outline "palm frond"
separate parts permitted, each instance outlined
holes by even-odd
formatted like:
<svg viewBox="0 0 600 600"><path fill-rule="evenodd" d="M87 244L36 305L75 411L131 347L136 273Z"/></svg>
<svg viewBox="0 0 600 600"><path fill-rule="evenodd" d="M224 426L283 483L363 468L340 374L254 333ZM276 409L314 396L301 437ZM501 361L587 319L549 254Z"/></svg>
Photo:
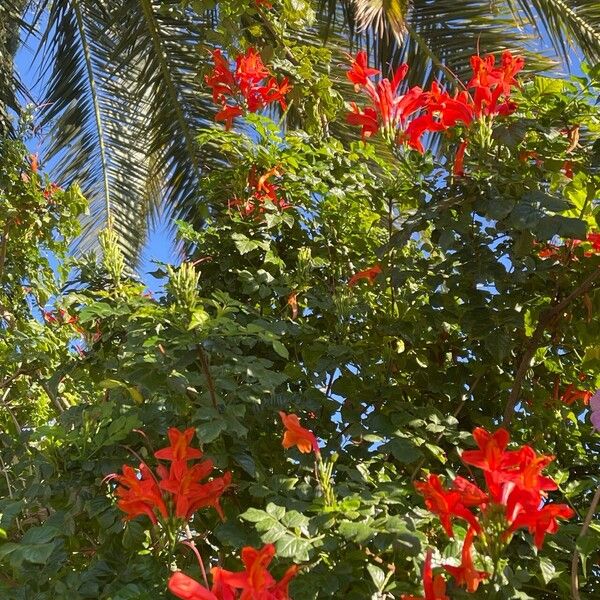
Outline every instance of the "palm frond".
<svg viewBox="0 0 600 600"><path fill-rule="evenodd" d="M207 92L203 93L199 78L202 62L208 60L210 54L199 52L207 28L211 27L205 16L181 10L179 2L166 3L149 0L124 0L119 21L120 25L118 53L124 62L138 64L140 68L140 75L133 91L136 96L143 97L149 108L148 121L150 136L149 150L155 158L155 165L163 174L167 184L163 191L163 205L169 217L189 219L198 209L197 186L201 171L206 166L207 156L199 151L195 138L198 130L212 123L214 107ZM168 4L173 10L164 10Z"/></svg>
<svg viewBox="0 0 600 600"><path fill-rule="evenodd" d="M98 232L111 224L131 267L135 265L145 238L148 213L152 211L158 199L147 193L146 183L149 176L150 157L147 152L146 122L149 107L129 92L139 74L139 68L134 64L126 65L117 72L114 68L115 38L112 28L113 17L109 7L99 2L82 2L78 0L58 0L50 5L44 32L41 39L42 71L48 69L51 74L46 84L41 126L51 129L45 144L45 159L54 162L57 181L64 184L77 180L91 203L90 214L83 224L83 233L75 247L85 251L96 244Z"/></svg>
<svg viewBox="0 0 600 600"><path fill-rule="evenodd" d="M369 30L382 39L395 37L398 42L401 42L406 32L405 22L410 6L409 0L354 0L354 9L356 24L360 33Z"/></svg>
<svg viewBox="0 0 600 600"><path fill-rule="evenodd" d="M488 0L466 0L459 2L452 0L412 0L404 17L403 27L407 33L403 36L380 35L372 26L362 29L357 7L358 0L321 0L319 7L319 19L328 36L336 35L347 40L346 48L356 45L366 48L377 64L387 73L404 61L410 65L408 83L426 86L436 79L442 77L451 82L467 77L470 56L478 52L496 52L508 48L527 54L529 64L536 68L549 67L552 62L526 49L532 39L531 35L517 27L514 15L505 3L497 3L492 6ZM367 0L371 6L382 5L382 0Z"/></svg>
<svg viewBox="0 0 600 600"><path fill-rule="evenodd" d="M587 60L594 63L600 60L600 2L593 0L508 0L509 5L516 17L537 29L540 35L550 40L556 52L567 64L570 60L571 51L578 46Z"/></svg>

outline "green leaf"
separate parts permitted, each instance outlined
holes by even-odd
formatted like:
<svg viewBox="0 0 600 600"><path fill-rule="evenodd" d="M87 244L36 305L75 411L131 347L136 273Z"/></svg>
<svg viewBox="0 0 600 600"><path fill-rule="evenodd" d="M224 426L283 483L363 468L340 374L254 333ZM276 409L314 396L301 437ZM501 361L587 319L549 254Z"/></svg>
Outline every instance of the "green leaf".
<svg viewBox="0 0 600 600"><path fill-rule="evenodd" d="M266 507L266 512L275 519L280 520L284 517L286 511L284 507L276 505L273 503L268 503Z"/></svg>
<svg viewBox="0 0 600 600"><path fill-rule="evenodd" d="M278 340L273 340L272 342L272 346L275 352L280 356L285 359L289 359L289 353L287 349L283 343Z"/></svg>
<svg viewBox="0 0 600 600"><path fill-rule="evenodd" d="M368 571L375 586L378 591L382 591L385 584L386 578L385 572L380 568L370 563L367 566L367 571Z"/></svg>
<svg viewBox="0 0 600 600"><path fill-rule="evenodd" d="M226 422L222 419L216 419L201 424L196 427L197 436L200 443L210 443L219 437L222 432L226 430Z"/></svg>
<svg viewBox="0 0 600 600"><path fill-rule="evenodd" d="M310 550L312 549L312 545L310 541L302 538L289 535L286 535L281 538L275 544L278 557L287 558L291 558L295 562L307 562L310 558Z"/></svg>
<svg viewBox="0 0 600 600"><path fill-rule="evenodd" d="M21 539L21 544L43 544L51 541L55 538L60 535L60 530L55 527L43 525L45 526L33 527L27 530Z"/></svg>
<svg viewBox="0 0 600 600"><path fill-rule="evenodd" d="M541 575L543 580L546 585L552 580L559 576L561 572L557 572L555 567L551 560L545 557L539 557L539 562Z"/></svg>

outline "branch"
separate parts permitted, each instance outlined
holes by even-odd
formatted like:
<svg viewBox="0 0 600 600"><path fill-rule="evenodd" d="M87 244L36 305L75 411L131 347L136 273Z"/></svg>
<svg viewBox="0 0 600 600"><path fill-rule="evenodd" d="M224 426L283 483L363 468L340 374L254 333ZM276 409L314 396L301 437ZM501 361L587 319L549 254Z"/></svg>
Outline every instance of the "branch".
<svg viewBox="0 0 600 600"><path fill-rule="evenodd" d="M205 351L202 346L198 346L198 350L200 363L203 371L207 380L207 385L210 397L213 405L216 410L217 407L217 402L216 391L214 381L210 372L208 358Z"/></svg>
<svg viewBox="0 0 600 600"><path fill-rule="evenodd" d="M9 385L16 379L21 375L26 374L30 374L38 368L34 366L35 367L29 368L21 367L17 369L14 374L1 381L0 382L0 389L2 389Z"/></svg>
<svg viewBox="0 0 600 600"><path fill-rule="evenodd" d="M532 359L539 347L546 329L553 321L559 315L576 299L587 292L598 278L600 278L600 267L594 271L576 288L560 302L553 307L543 312L533 333L524 349L522 357L514 379L514 383L505 408L502 424L504 427L509 426L516 407L524 380Z"/></svg>
<svg viewBox="0 0 600 600"><path fill-rule="evenodd" d="M580 600L578 575L579 557L579 552L577 547L574 548L571 564L571 590L572 600ZM600 502L600 486L598 486L586 516L577 540L578 541L584 537L588 530L593 517L599 502Z"/></svg>

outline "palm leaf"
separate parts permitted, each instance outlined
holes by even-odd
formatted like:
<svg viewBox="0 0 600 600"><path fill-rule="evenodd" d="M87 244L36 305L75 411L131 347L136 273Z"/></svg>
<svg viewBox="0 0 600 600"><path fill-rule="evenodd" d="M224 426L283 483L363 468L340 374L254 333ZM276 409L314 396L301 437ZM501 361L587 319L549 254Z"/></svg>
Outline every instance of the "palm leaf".
<svg viewBox="0 0 600 600"><path fill-rule="evenodd" d="M393 35L397 41L401 42L406 32L406 19L409 8L409 0L354 0L354 17L359 31L371 30L381 39L390 39Z"/></svg>
<svg viewBox="0 0 600 600"><path fill-rule="evenodd" d="M41 45L42 71L50 70L51 75L46 84L43 125L52 130L46 149L46 157L57 165L57 177L62 183L78 179L91 202L91 214L84 224L84 234L77 244L83 250L95 245L98 232L111 223L131 267L139 260L149 225L162 209L164 218L184 218L197 211L196 192L202 159L195 144L195 131L212 119L213 109L207 95L200 94L198 88L198 48L206 20L192 13L180 11L178 2L169 3L177 10L172 14L164 8L167 3L150 0L58 0L41 6L48 14Z"/></svg>
<svg viewBox="0 0 600 600"><path fill-rule="evenodd" d="M593 63L600 60L600 3L596 0L531 0L507 0L516 18L536 28L539 33L551 41L555 51L567 64L574 46L579 46L587 60Z"/></svg>
<svg viewBox="0 0 600 600"><path fill-rule="evenodd" d="M146 183L149 176L150 157L147 152L145 124L148 111L145 103L127 93L139 74L138 66L131 64L117 71L112 67L115 47L111 10L99 2L82 2L78 0L58 0L50 5L45 29L41 39L42 71L48 70L51 74L46 84L41 126L52 129L45 145L45 159L54 163L57 182L64 184L78 180L91 205L90 214L83 224L83 234L76 244L77 249L86 250L96 245L98 232L110 224L117 235L122 249L130 264L134 265L141 249L147 228L147 216L156 205L158 198L147 193Z"/></svg>

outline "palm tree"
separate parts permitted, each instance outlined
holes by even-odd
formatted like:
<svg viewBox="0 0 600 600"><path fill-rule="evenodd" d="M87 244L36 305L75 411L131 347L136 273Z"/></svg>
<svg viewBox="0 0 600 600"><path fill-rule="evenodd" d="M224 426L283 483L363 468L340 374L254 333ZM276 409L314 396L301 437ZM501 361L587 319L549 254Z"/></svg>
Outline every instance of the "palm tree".
<svg viewBox="0 0 600 600"><path fill-rule="evenodd" d="M213 119L214 109L198 75L208 67L210 42L221 19L219 7L199 13L174 0L29 0L0 0L0 123L7 127L7 109L17 107L16 92L23 92L25 73L10 74L18 41L15 32L37 45L35 70L39 78L40 127L45 160L52 161L58 182L78 179L91 202L91 215L86 221L80 249L94 245L98 231L110 222L131 265L136 265L150 223L160 215L197 221L202 217L202 204L195 196L199 177L217 157L210 147L198 147L194 134ZM315 0L316 26L293 35L302 43L325 44L338 55L357 45L367 47L376 61L386 68L402 61L410 62L412 82L425 84L442 74L448 79L464 75L472 52L514 48L532 54L534 40L545 40L545 67L553 57L564 64L576 49L591 63L600 59L600 2L591 0ZM262 18L260 12L243 21L241 35L256 36L256 20ZM275 48L279 42L272 28L263 27L261 35Z"/></svg>

